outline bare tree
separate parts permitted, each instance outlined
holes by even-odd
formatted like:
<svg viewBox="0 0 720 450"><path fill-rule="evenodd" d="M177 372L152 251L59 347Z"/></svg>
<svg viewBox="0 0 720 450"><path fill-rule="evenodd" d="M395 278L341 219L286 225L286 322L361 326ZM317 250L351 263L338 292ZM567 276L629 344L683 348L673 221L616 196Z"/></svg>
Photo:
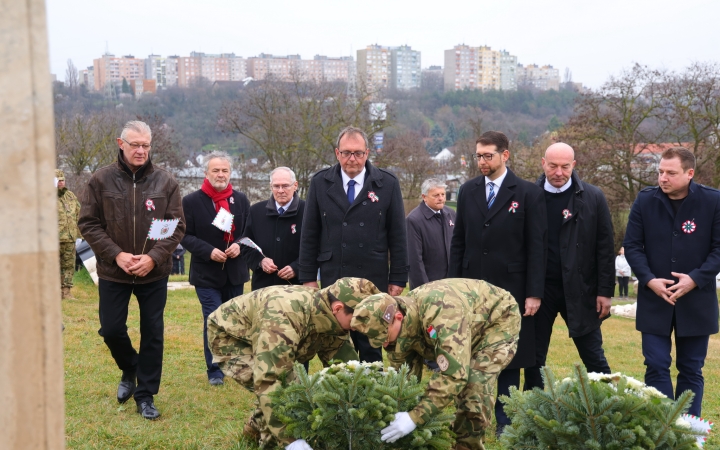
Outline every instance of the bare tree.
<svg viewBox="0 0 720 450"><path fill-rule="evenodd" d="M55 131L58 163L58 167L63 167L72 174L79 175L85 172L93 173L99 168L110 163L117 158L118 146L115 138L120 136L123 120L113 111L99 111L85 114L73 113L57 116Z"/></svg>
<svg viewBox="0 0 720 450"><path fill-rule="evenodd" d="M388 139L382 154L377 156L373 163L378 167L392 170L399 180L404 199L411 201L413 205L420 198L422 181L438 173L438 168L425 148L421 135L416 132L405 132L395 137Z"/></svg>
<svg viewBox="0 0 720 450"><path fill-rule="evenodd" d="M221 130L240 134L257 150L266 156L272 167L287 166L296 172L302 196L309 185L310 176L320 168L335 163L334 150L336 136L343 127L352 125L363 128L370 136L389 123L371 122L369 115L369 107L372 95L364 86L358 85L355 97L349 96L345 85L338 83L317 82L305 79L296 73L290 83L269 79L254 82L244 90L239 99L223 103L218 116L218 124Z"/></svg>
<svg viewBox="0 0 720 450"><path fill-rule="evenodd" d="M137 120L141 120L150 126L152 133L152 154L153 163L164 165L167 169L176 169L182 167L187 155L182 152L180 146L175 137L173 128L168 125L162 115L157 114L143 115L136 116Z"/></svg>
<svg viewBox="0 0 720 450"><path fill-rule="evenodd" d="M685 71L679 74L669 73L664 77L660 92L665 104L665 113L662 118L666 125L670 139L676 144L689 146L697 158L696 179L716 187L720 186L720 66L716 63L694 63Z"/></svg>
<svg viewBox="0 0 720 450"><path fill-rule="evenodd" d="M633 201L640 189L654 183L655 175L651 169L656 162L656 155L649 152L653 144L662 140L665 131L662 123L659 119L664 110L662 100L658 92L663 76L662 72L636 64L632 69L625 71L618 77L613 77L596 91L591 91L579 97L574 112L567 125L559 133L559 139L575 147L578 164L586 170L586 178L590 183L599 185L612 200L627 205Z"/></svg>
<svg viewBox="0 0 720 450"><path fill-rule="evenodd" d="M80 82L78 70L74 64L71 59L68 59L65 77L65 84L67 93L72 96L77 96L79 93L79 88Z"/></svg>

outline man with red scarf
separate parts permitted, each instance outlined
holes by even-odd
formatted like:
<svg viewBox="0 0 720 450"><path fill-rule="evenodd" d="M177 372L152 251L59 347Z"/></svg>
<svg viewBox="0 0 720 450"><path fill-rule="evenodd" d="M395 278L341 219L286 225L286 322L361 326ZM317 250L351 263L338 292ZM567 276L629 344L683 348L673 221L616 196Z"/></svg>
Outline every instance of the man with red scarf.
<svg viewBox="0 0 720 450"><path fill-rule="evenodd" d="M217 365L213 364L207 341L207 317L224 303L233 298L242 295L244 285L249 279L248 269L243 259L239 257L241 250L238 242L242 235L249 212L250 204L245 194L234 190L230 182L232 170L232 161L229 155L223 152L214 151L204 158L205 178L201 189L184 197L182 203L187 225L186 233L181 243L191 254L189 282L194 286L201 305L203 317L203 343L209 383L215 386L223 384L224 375ZM212 223L222 208L233 215L231 232L224 232Z"/></svg>

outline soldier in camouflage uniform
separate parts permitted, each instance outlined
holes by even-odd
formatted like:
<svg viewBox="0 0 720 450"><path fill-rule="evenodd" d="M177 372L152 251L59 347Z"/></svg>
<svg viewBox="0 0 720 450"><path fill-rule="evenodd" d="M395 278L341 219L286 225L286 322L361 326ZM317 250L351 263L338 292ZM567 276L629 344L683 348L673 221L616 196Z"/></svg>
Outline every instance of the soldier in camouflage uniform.
<svg viewBox="0 0 720 450"><path fill-rule="evenodd" d="M494 391L498 373L510 363L517 349L521 319L517 303L509 293L484 281L467 279L445 279L428 283L409 292L407 296L392 297L386 294L372 295L356 306L351 324L352 328L368 336L371 345L385 347L391 366L398 368L406 362L414 375L421 377L424 359L437 361L441 373L429 381L425 395L416 408L409 412L398 412L391 424L381 431L383 441L392 442L408 434L431 414L437 414L454 400L457 409L454 430L457 435L457 450L483 449L484 430L491 424L491 415L495 400Z"/></svg>
<svg viewBox="0 0 720 450"><path fill-rule="evenodd" d="M79 235L77 224L80 210L80 205L77 198L74 193L67 189L65 185L65 176L63 171L58 169L55 175L57 180L58 198L57 208L58 216L59 242L59 248L61 279L62 297L64 299L70 297L70 292L73 285L73 279L75 267L75 242Z"/></svg>
<svg viewBox="0 0 720 450"><path fill-rule="evenodd" d="M280 374L288 373L288 380L293 380L293 362L305 363L317 355L325 365L332 359L346 361L358 359L349 337L350 322L353 308L363 299L380 292L372 282L357 278L343 278L326 288L320 289L312 287L292 285L266 287L230 300L208 316L208 344L214 359L225 375L232 378L258 396L258 407L245 425L243 435L259 440L260 448L271 448L279 442L293 450L310 448L303 439L295 441L282 435L283 424L273 416L269 393L276 389Z"/></svg>

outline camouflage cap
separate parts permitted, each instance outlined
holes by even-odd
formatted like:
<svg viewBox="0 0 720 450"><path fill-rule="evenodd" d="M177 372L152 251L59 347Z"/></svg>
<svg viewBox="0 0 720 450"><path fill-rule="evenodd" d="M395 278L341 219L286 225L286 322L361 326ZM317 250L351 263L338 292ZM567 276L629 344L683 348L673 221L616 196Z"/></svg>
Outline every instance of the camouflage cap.
<svg viewBox="0 0 720 450"><path fill-rule="evenodd" d="M350 324L351 328L367 336L371 346L376 348L381 347L387 339L388 331L388 326L393 322L393 318L398 308L396 299L386 293L382 293L368 297L364 300L356 307Z"/></svg>
<svg viewBox="0 0 720 450"><path fill-rule="evenodd" d="M65 179L65 175L63 171L64 170L56 169L55 172L55 178L57 178L59 182L60 181L64 181Z"/></svg>
<svg viewBox="0 0 720 450"><path fill-rule="evenodd" d="M338 280L330 286L319 291L320 295L327 298L331 301L340 301L350 308L354 308L362 301L366 298L372 295L382 293L372 282L365 279L359 278L346 277Z"/></svg>

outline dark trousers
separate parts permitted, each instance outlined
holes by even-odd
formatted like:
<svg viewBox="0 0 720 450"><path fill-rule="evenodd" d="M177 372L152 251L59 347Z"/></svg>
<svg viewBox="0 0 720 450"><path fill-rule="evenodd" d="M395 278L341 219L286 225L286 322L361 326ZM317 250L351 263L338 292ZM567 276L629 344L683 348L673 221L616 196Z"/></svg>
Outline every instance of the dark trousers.
<svg viewBox="0 0 720 450"><path fill-rule="evenodd" d="M688 413L700 417L702 400L704 391L704 378L702 374L702 368L707 355L709 336L675 337L676 351L676 366L678 373L675 392L673 394L673 387L670 375L670 366L672 362L671 349L672 345L671 336L663 336L646 333L642 333L642 349L646 367L645 382L648 386L654 387L671 399L675 399L686 390L691 390L695 395Z"/></svg>
<svg viewBox="0 0 720 450"><path fill-rule="evenodd" d="M628 295L629 281L629 276L618 276L617 278L619 286L619 294L617 294L621 297L623 296L627 297Z"/></svg>
<svg viewBox="0 0 720 450"><path fill-rule="evenodd" d="M232 285L229 280L221 289L195 286L196 293L201 305L203 320L203 345L208 379L215 378L224 378L224 375L218 365L212 362L213 358L208 346L207 331L207 317L224 303L234 298L243 294L243 284L237 285Z"/></svg>
<svg viewBox="0 0 720 450"><path fill-rule="evenodd" d="M373 348L369 343L368 337L359 332L354 331L350 331L351 338L359 356L360 361L371 362L383 361L382 356L382 352L380 348Z"/></svg>
<svg viewBox="0 0 720 450"><path fill-rule="evenodd" d="M529 390L535 387L543 388L544 384L542 378L540 368L545 366L555 319L559 313L567 323L567 312L563 287L561 281L546 280L544 295L539 309L536 314L535 331L536 365L525 370L525 377L524 390ZM604 373L609 374L611 372L602 347L603 341L601 329L597 328L585 335L572 338L577 349L580 357L588 372Z"/></svg>
<svg viewBox="0 0 720 450"><path fill-rule="evenodd" d="M497 387L497 396L494 409L497 423L499 425L509 425L511 421L506 414L504 410L503 405L499 398L502 395L509 396L509 388L512 386L519 387L520 379L520 369L503 369L498 376ZM527 377L527 368L525 371Z"/></svg>
<svg viewBox="0 0 720 450"><path fill-rule="evenodd" d="M137 387L134 397L137 402L150 399L159 392L162 369L164 333L163 313L167 298L167 287L168 277L146 284L119 283L100 279L99 282L99 317L101 327L99 331L110 351L118 367L123 371L135 371L137 378ZM140 341L139 352L135 351L127 332L128 307L131 294L136 295L140 313Z"/></svg>

